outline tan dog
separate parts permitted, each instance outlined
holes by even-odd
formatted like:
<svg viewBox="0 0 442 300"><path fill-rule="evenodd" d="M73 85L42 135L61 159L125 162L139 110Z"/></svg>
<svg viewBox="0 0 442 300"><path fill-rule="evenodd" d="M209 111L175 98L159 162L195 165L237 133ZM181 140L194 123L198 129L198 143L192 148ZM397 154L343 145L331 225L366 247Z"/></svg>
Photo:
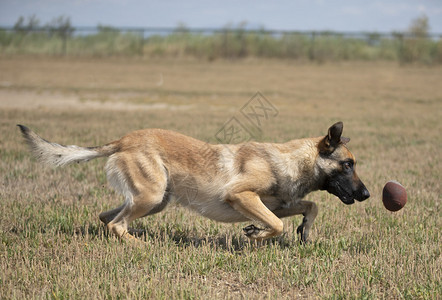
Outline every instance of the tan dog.
<svg viewBox="0 0 442 300"><path fill-rule="evenodd" d="M339 122L330 127L327 135L322 137L293 140L283 144L250 142L236 145L212 145L175 132L159 129L149 129L132 132L120 139L100 147L86 148L75 146L64 146L46 141L24 126L18 124L33 153L39 160L54 166L60 166L75 162L81 162L100 157L109 156L106 166L107 177L111 185L125 197L125 203L117 208L100 214L100 220L106 224L109 230L122 238L134 238L128 232L128 225L135 219L162 211L173 197L181 204L208 218L223 222L239 222L249 220L260 222L265 226L261 228L251 225L243 229L250 239L260 240L279 235L283 232L283 223L280 218L300 214L305 215L297 231L301 236L301 241L306 241L317 212L317 206L312 202L301 200L305 195L316 190L325 190L337 196L346 204L354 204L354 199L361 201L367 199L370 194L355 172L355 158L345 145L350 139L341 138L343 123Z"/></svg>

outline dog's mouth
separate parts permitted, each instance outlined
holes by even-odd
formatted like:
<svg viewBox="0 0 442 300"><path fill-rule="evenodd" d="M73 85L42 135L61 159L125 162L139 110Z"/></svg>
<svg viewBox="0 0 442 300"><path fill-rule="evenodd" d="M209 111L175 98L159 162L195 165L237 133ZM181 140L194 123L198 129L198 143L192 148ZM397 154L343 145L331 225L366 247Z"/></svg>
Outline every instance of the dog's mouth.
<svg viewBox="0 0 442 300"><path fill-rule="evenodd" d="M344 204L349 205L353 204L355 202L353 193L351 193L346 190L339 185L340 184L336 182L328 191L338 197Z"/></svg>
<svg viewBox="0 0 442 300"><path fill-rule="evenodd" d="M349 205L353 204L355 202L353 196L343 195L341 195L337 197L339 197L339 198L344 204Z"/></svg>

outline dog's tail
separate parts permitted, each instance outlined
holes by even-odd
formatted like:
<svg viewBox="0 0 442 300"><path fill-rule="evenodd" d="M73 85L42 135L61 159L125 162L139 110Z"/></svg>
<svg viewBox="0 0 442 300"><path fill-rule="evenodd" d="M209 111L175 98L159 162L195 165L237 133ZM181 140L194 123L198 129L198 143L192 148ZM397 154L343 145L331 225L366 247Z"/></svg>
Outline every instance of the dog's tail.
<svg viewBox="0 0 442 300"><path fill-rule="evenodd" d="M25 126L21 125L17 125L20 129L32 153L39 161L56 167L65 165L76 162L85 162L95 158L109 156L119 150L118 142L114 142L98 147L81 147L74 145L61 145L56 143L52 143L42 138Z"/></svg>

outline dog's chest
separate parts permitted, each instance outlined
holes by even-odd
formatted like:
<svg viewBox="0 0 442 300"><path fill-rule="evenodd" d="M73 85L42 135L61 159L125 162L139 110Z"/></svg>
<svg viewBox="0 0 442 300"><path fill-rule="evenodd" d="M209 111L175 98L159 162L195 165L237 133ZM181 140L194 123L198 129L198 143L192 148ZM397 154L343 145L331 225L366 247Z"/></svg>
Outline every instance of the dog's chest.
<svg viewBox="0 0 442 300"><path fill-rule="evenodd" d="M307 182L300 179L295 180L289 177L278 180L276 185L272 189L271 196L277 198L281 203L281 205L297 202L303 199L306 195L312 191L311 185Z"/></svg>

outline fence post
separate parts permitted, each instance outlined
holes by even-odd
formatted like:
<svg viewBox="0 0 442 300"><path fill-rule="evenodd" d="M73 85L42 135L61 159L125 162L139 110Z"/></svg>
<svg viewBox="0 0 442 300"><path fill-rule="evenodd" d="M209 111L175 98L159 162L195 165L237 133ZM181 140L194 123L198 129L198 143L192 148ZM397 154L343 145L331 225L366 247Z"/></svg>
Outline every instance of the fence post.
<svg viewBox="0 0 442 300"><path fill-rule="evenodd" d="M317 32L313 31L311 33L311 40L309 52L309 58L311 61L315 60L315 37L316 33Z"/></svg>
<svg viewBox="0 0 442 300"><path fill-rule="evenodd" d="M62 55L65 56L67 55L67 36L66 34L62 34Z"/></svg>
<svg viewBox="0 0 442 300"><path fill-rule="evenodd" d="M404 39L404 35L401 33L394 33L395 38L396 38L399 43L398 47L397 48L397 54L398 60L400 64L404 64L406 59L405 54Z"/></svg>
<svg viewBox="0 0 442 300"><path fill-rule="evenodd" d="M223 33L223 45L222 52L221 56L224 58L228 57L228 29L225 29Z"/></svg>
<svg viewBox="0 0 442 300"><path fill-rule="evenodd" d="M145 31L144 29L140 29L139 31L140 37L139 50L139 54L142 58L144 55L144 39Z"/></svg>

